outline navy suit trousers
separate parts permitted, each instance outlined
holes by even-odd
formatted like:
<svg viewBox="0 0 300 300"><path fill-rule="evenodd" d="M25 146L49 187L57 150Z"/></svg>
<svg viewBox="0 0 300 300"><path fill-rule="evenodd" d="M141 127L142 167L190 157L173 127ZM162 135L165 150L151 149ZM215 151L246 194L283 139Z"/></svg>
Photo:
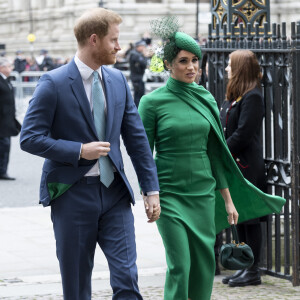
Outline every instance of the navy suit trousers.
<svg viewBox="0 0 300 300"><path fill-rule="evenodd" d="M99 181L99 177L84 177L61 196L51 203L51 216L55 234L57 253L62 277L64 300L91 300L91 279L96 245L99 244L107 259L111 275L111 286L113 290L113 300L138 300L143 299L139 292L137 281L136 252L134 222L130 201L130 196L124 183L119 174L115 172L115 179L108 189Z"/></svg>

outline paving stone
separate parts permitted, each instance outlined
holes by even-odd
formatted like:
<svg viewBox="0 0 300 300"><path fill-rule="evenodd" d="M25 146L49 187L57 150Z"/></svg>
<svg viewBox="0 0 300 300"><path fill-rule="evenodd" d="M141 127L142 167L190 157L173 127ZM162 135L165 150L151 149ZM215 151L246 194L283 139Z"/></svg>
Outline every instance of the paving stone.
<svg viewBox="0 0 300 300"><path fill-rule="evenodd" d="M222 284L221 281L222 276L215 279L211 300L237 300L241 299L254 300L300 300L300 287L293 287L289 281L268 276L262 276L262 284L258 286L254 286L238 287L232 288L227 285ZM163 287L156 287L150 286L141 288L141 293L143 296L144 300L163 300ZM22 299L31 300L63 300L62 295L37 295L30 297L10 297L0 298L4 300L24 300ZM98 292L93 293L93 300L111 300L112 295L110 290L103 290ZM198 300L202 299L194 299Z"/></svg>
<svg viewBox="0 0 300 300"><path fill-rule="evenodd" d="M42 160L21 151L18 145L18 137L12 139L12 160L10 164L11 171L10 175L18 177L15 183L0 183L0 234L1 238L0 257L0 287L3 291L6 286L13 288L15 293L9 293L10 297L0 296L1 300L60 300L64 298L59 293L61 287L48 291L42 289L48 278L53 282L59 282L58 264L55 255L55 244L49 210L36 207L38 202L39 179L41 170ZM133 208L135 217L138 257L138 268L145 277L144 284L140 286L144 300L162 300L165 262L163 245L155 224L147 224L143 207L141 201L137 201L137 205ZM221 282L222 278L230 273L222 272L222 276L216 276L211 300L239 299L272 300L300 300L300 287L293 287L289 281L268 276L262 276L262 285L231 288ZM124 156L124 161L128 169L127 174L129 179L132 183L137 199L140 197L136 178L128 157ZM111 300L111 291L108 283L101 290L93 292L93 300ZM15 288L23 282L27 285L25 278L31 278L29 287L31 296L16 296ZM95 261L95 271L101 273L108 269L107 264L102 254L98 250ZM160 274L159 282L149 278L157 275ZM40 289L32 291L34 287L38 288L40 284ZM31 277L38 278L35 282ZM18 295L25 295L23 291Z"/></svg>

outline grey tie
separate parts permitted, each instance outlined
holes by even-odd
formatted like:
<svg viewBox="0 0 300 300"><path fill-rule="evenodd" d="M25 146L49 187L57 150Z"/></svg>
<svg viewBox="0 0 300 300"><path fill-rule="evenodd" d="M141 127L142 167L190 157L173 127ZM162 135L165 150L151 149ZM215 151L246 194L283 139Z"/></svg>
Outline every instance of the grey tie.
<svg viewBox="0 0 300 300"><path fill-rule="evenodd" d="M104 100L104 96L101 84L99 80L99 75L97 71L94 71L93 74L92 97L93 103L93 108L94 122L97 134L100 141L105 141L106 124L106 120ZM114 178L113 167L111 162L108 156L101 156L98 161L100 170L100 181L108 188L112 182Z"/></svg>

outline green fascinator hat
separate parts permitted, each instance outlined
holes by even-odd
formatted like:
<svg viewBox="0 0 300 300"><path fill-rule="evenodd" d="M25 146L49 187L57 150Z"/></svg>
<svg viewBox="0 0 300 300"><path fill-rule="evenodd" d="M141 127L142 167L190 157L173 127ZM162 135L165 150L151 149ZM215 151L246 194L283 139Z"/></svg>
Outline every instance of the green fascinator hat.
<svg viewBox="0 0 300 300"><path fill-rule="evenodd" d="M192 37L187 34L183 32L179 31L179 22L177 16L167 16L150 21L151 30L153 33L155 35L163 40L163 46L156 49L156 53L151 62L150 66L150 70L157 72L163 70L163 61L166 60L169 62L172 62L181 49L195 54L200 60L202 56L200 47L196 41Z"/></svg>
<svg viewBox="0 0 300 300"><path fill-rule="evenodd" d="M194 54L195 54L200 60L202 56L200 47L196 41L190 36L189 35L182 32L176 32L175 37L175 42L176 46L180 49L185 50Z"/></svg>

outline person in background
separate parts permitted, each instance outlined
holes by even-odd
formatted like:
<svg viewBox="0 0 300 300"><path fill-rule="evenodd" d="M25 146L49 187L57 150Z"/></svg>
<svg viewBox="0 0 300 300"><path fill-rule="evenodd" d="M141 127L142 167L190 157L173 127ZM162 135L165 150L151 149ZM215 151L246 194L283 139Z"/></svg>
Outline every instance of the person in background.
<svg viewBox="0 0 300 300"><path fill-rule="evenodd" d="M121 49L121 51L117 53L116 62L114 65L114 68L119 69L117 70L125 71L129 69L129 64L125 57L125 51L122 51Z"/></svg>
<svg viewBox="0 0 300 300"><path fill-rule="evenodd" d="M48 50L42 49L40 52L40 56L37 57L36 60L38 64L40 71L49 71L54 69L55 67L55 65L52 58L48 55Z"/></svg>
<svg viewBox="0 0 300 300"><path fill-rule="evenodd" d="M71 57L67 57L64 61L64 64L68 64L71 60L72 62L72 58Z"/></svg>
<svg viewBox="0 0 300 300"><path fill-rule="evenodd" d="M15 71L19 73L23 72L24 70L25 72L27 61L26 63L26 58L22 56L23 52L19 50L16 53L17 56L16 57L14 61L14 67L13 71Z"/></svg>
<svg viewBox="0 0 300 300"><path fill-rule="evenodd" d="M52 68L58 68L64 65L64 59L62 57L58 57L54 59L54 67Z"/></svg>
<svg viewBox="0 0 300 300"><path fill-rule="evenodd" d="M129 60L131 51L134 50L134 44L131 42L130 42L125 52L125 58L128 62Z"/></svg>
<svg viewBox="0 0 300 300"><path fill-rule="evenodd" d="M36 62L35 58L30 56L26 58L26 66L25 71L31 71L29 72L39 71L39 68ZM23 94L31 97L35 89L35 86L27 86L29 87L24 87ZM23 76L23 81L27 82L31 82L38 81L39 77L37 76L25 76L24 78Z"/></svg>
<svg viewBox="0 0 300 300"><path fill-rule="evenodd" d="M36 61L34 57L29 57L27 58L26 59L26 66L25 70L28 71L39 71L39 68ZM28 79L30 80L28 81L34 81L32 80Z"/></svg>
<svg viewBox="0 0 300 300"><path fill-rule="evenodd" d="M131 95L129 86L121 71L105 66L115 64L117 53L120 49L119 42L119 25L122 21L121 17L115 12L101 8L95 8L85 12L75 23L74 32L77 42L77 51L73 60L68 64L46 73L40 79L26 114L20 140L22 150L45 158L41 180L40 201L45 206L51 205L51 216L56 242L57 256L59 261L65 300L91 300L91 281L96 244L99 244L107 259L110 271L110 281L113 293L112 298L116 300L142 300L138 285L134 223L131 206L134 202L134 194L125 174L120 144L121 135L138 177L141 189L147 196L144 202L148 221L155 222L159 217L160 212L159 197L159 188L156 168L143 125Z"/></svg>
<svg viewBox="0 0 300 300"><path fill-rule="evenodd" d="M254 53L249 50L236 50L230 54L228 65L225 70L228 74L229 81L227 86L226 95L226 99L221 106L220 115L221 122L228 147L237 165L245 178L261 190L266 192L266 181L265 168L261 138L262 123L264 115L264 103L260 88L261 73L258 61ZM254 256L254 263L252 267L244 270L240 270L230 276L223 278L223 284L229 284L230 287L262 284L258 265L260 261L260 257L262 245L262 233L261 229L260 218L256 218L237 225L238 232L240 240L248 244L252 249Z"/></svg>
<svg viewBox="0 0 300 300"><path fill-rule="evenodd" d="M152 38L149 32L147 31L145 32L144 33L142 37L142 41L146 41L145 42L148 47L151 46L152 40Z"/></svg>
<svg viewBox="0 0 300 300"><path fill-rule="evenodd" d="M192 37L178 30L179 26L176 18L171 16L155 20L151 23L154 34L166 41L158 59L162 59L165 67L170 73L170 77L165 85L142 97L139 107L139 112L145 127L152 152L155 146L155 157L160 187L161 212L160 219L156 222L164 244L167 264L167 269L163 300L210 300L215 272L215 263L214 248L216 233L241 219L242 221L264 214L264 210L271 211L270 201L279 212L285 200L279 197L264 194L245 180L235 163L228 149L223 133L219 117L219 110L216 102L212 95L203 87L194 82L198 72L201 55L200 47ZM256 203L262 203L259 207Z"/></svg>
<svg viewBox="0 0 300 300"><path fill-rule="evenodd" d="M134 92L134 100L136 107L138 107L140 100L140 98L144 95L145 91L145 84L143 80L143 77L148 63L148 59L146 56L146 45L145 41L138 41L135 45L135 49L130 52L129 64L130 68L130 78L133 86Z"/></svg>
<svg viewBox="0 0 300 300"><path fill-rule="evenodd" d="M21 126L15 117L15 103L13 87L9 81L9 76L13 69L11 62L5 57L0 57L0 180L15 180L15 178L11 177L7 174L11 141L11 136L14 136L18 134Z"/></svg>

